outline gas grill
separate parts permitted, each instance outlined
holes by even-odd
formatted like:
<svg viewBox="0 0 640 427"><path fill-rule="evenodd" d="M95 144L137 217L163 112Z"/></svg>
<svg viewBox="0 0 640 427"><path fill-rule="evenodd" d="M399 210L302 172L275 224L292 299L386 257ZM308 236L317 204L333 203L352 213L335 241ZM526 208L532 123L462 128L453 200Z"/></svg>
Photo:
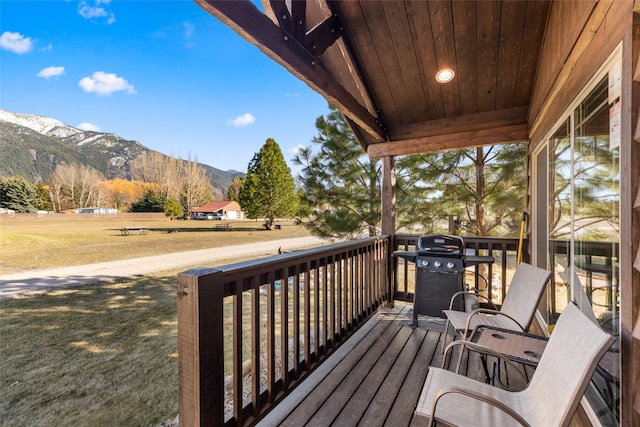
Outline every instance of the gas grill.
<svg viewBox="0 0 640 427"><path fill-rule="evenodd" d="M415 326L419 314L437 317L444 317L443 310L449 309L451 297L457 292L465 290L464 285L465 268L484 263L494 263L494 258L490 256L466 256L463 238L459 236L439 234L422 236L418 239L418 243L416 252L395 251L392 255L414 262L416 266L416 273L413 316ZM464 311L464 302L462 298L457 298L453 305L454 310Z"/></svg>

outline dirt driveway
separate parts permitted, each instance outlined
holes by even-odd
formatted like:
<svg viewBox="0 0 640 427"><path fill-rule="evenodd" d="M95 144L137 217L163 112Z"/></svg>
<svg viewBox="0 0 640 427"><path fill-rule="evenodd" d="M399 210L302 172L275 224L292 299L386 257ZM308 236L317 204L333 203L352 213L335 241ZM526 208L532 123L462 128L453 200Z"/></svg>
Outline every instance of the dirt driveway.
<svg viewBox="0 0 640 427"><path fill-rule="evenodd" d="M99 263L66 267L44 270L37 270L8 275L0 276L0 301L17 296L42 292L49 290L83 285L176 269L202 266L212 262L249 256L267 256L277 254L279 250L286 251L330 244L329 242L315 237L302 237L239 245L198 250Z"/></svg>

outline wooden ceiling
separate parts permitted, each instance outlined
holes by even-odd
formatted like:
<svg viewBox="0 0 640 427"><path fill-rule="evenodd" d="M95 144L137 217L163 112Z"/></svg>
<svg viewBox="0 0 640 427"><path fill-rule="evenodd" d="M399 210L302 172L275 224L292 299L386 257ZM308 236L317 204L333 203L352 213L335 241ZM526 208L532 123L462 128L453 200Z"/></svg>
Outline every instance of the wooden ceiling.
<svg viewBox="0 0 640 427"><path fill-rule="evenodd" d="M316 0L301 1L263 0L261 12L250 0L195 0L199 5L282 65L340 109L348 120L358 140L372 158L527 140L527 117L550 5L550 1L392 1L360 0L338 1ZM449 83L439 84L434 77L442 67L455 70L455 78Z"/></svg>

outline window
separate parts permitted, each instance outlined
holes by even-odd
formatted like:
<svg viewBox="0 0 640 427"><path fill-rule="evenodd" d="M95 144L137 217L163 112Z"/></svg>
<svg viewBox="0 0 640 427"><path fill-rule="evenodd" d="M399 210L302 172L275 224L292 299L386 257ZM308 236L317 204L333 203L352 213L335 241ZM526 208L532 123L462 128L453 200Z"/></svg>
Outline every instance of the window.
<svg viewBox="0 0 640 427"><path fill-rule="evenodd" d="M619 336L618 254L620 237L619 228L620 183L619 148L610 139L610 116L618 100L609 100L607 66L605 66L557 125L535 155L534 207L537 219L534 228L534 255L536 264L554 271L552 283L544 306L547 324L552 326L569 301L573 301L604 329ZM587 396L603 425L618 425L618 391L616 382L601 372L595 374ZM608 362L615 371L619 371L619 353L612 352Z"/></svg>

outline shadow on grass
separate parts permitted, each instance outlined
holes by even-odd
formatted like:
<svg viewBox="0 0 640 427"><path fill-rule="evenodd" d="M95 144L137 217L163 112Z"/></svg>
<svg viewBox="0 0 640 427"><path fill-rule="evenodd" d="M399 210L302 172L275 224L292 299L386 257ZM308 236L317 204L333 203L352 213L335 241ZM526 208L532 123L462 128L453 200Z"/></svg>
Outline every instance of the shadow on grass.
<svg viewBox="0 0 640 427"><path fill-rule="evenodd" d="M215 224L207 227L192 227L188 228L178 227L154 227L148 228L149 233L173 233L177 232L182 233L192 233L232 231L237 232L273 232L273 230L267 230L263 228L249 227L244 226L240 227L232 225L228 228L223 228L224 222ZM134 231L127 235L122 234L119 229L109 229L109 231L113 231L114 235L125 237L129 237L138 235L138 232Z"/></svg>
<svg viewBox="0 0 640 427"><path fill-rule="evenodd" d="M1 355L0 426L43 425L126 425L130 426L155 425L178 414L177 316L175 276L157 275L53 291L46 294L3 301L0 305L0 349Z"/></svg>

